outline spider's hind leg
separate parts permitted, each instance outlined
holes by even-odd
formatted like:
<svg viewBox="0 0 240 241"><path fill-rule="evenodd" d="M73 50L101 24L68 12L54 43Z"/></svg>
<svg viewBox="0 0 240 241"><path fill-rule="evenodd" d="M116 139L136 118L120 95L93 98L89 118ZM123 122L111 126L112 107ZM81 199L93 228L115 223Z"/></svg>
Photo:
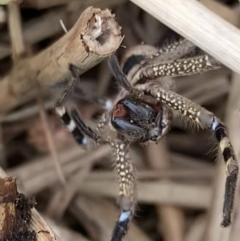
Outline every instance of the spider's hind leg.
<svg viewBox="0 0 240 241"><path fill-rule="evenodd" d="M212 113L203 108L197 104L194 103L190 100L172 91L163 89L158 85L154 83L146 83L148 84L138 85L136 88L140 91L144 91L144 93L149 95L155 98L159 103L163 103L167 105L174 110L178 112L186 118L196 123L203 128L211 130L214 136L219 143L220 149L222 153L224 160L226 164L226 174L227 176L225 186L225 198L223 208L223 217L222 226L226 227L230 225L231 221L231 216L233 209L236 189L237 181L239 170L238 163L231 143L228 135L226 126Z"/></svg>
<svg viewBox="0 0 240 241"><path fill-rule="evenodd" d="M234 150L228 136L226 126L222 123L215 117L213 117L212 126L211 124L211 129L215 137L219 143L222 154L223 154L224 160L226 164L226 173L227 177L225 185L225 197L223 209L223 219L221 224L224 228L225 227L229 226L231 223L231 217L232 211L234 207L234 201L237 182L239 170L238 164L235 155Z"/></svg>

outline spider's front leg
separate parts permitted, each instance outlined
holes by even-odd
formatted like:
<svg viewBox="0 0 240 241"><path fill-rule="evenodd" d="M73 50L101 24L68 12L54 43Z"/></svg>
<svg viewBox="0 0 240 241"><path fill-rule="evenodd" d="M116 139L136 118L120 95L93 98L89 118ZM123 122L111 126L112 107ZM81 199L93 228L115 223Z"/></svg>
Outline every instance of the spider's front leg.
<svg viewBox="0 0 240 241"><path fill-rule="evenodd" d="M63 93L61 97L57 100L55 105L54 108L56 112L61 119L64 124L72 135L78 144L82 146L85 150L87 148L88 142L84 135L77 127L74 121L69 114L64 105L74 91L76 87L79 78L78 73L78 68L72 64L69 64L69 69L73 77L69 86Z"/></svg>
<svg viewBox="0 0 240 241"><path fill-rule="evenodd" d="M76 88L77 83L80 82L79 71L80 71L78 67L72 64L69 64L69 71L71 72L72 76L73 77L69 86L63 93L61 97L57 100L55 105L54 107L56 112L59 116L64 124L71 133L78 144L82 146L85 149L89 148L88 147L89 142L85 136L84 137L84 132L81 132L75 121L68 112L64 106L64 105L67 101ZM98 125L97 130L100 134L101 128L102 130L107 123L108 119L108 112L112 107L112 101L108 99L101 99L91 96L93 97L85 97L87 93L84 93L81 89L81 92L82 96L91 101L96 103L100 105L103 109L107 110L102 116L100 120ZM74 110L73 113L77 116Z"/></svg>
<svg viewBox="0 0 240 241"><path fill-rule="evenodd" d="M226 227L230 225L231 221L231 215L233 210L236 188L239 170L238 163L231 143L228 135L226 126L212 113L210 112L186 98L172 91L163 89L158 85L154 83L146 83L148 84L139 85L135 87L140 91L144 91L145 94L148 94L157 99L158 102L163 103L167 105L171 108L177 111L182 115L188 119L196 123L202 127L211 130L213 134L219 143L220 147L224 160L226 164L226 173L227 177L225 187L225 198L223 208L223 215L222 226Z"/></svg>
<svg viewBox="0 0 240 241"><path fill-rule="evenodd" d="M108 140L101 136L90 128L91 127L86 126L76 110L73 109L71 112L71 116L72 116L75 122L82 132L90 138L99 144L107 144L111 145L118 177L119 187L120 187L119 192L119 202L121 209L121 213L118 220L115 225L112 236L111 241L120 241L127 231L129 223L133 217L136 200L136 193L134 169L132 163L129 153L129 144L124 138L120 138L113 141ZM124 124L123 128L127 127Z"/></svg>

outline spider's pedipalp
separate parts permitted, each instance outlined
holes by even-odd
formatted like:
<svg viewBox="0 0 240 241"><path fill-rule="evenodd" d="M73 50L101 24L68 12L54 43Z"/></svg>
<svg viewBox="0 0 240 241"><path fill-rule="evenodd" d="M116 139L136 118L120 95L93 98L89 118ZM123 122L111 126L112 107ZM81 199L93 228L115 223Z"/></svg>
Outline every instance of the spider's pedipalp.
<svg viewBox="0 0 240 241"><path fill-rule="evenodd" d="M92 139L98 144L109 144L110 142L106 139L99 135L89 127L85 125L85 124L79 115L76 109L72 109L71 112L72 119L73 119L79 129L86 135Z"/></svg>
<svg viewBox="0 0 240 241"><path fill-rule="evenodd" d="M161 107L160 105L160 110L156 118L155 122L155 126L149 129L147 137L147 140L157 143L161 138L167 134L171 127L172 119L172 111L166 106L162 105Z"/></svg>
<svg viewBox="0 0 240 241"><path fill-rule="evenodd" d="M112 235L111 241L120 241L127 232L128 227L131 220L133 218L137 196L136 187L136 182L133 164L132 163L129 152L129 144L124 143L124 142L117 139L117 140L111 143L118 179L119 187L119 204L121 208L121 213L115 225Z"/></svg>
<svg viewBox="0 0 240 241"><path fill-rule="evenodd" d="M176 77L178 76L191 75L196 74L203 73L210 70L214 70L220 68L220 64L216 64L216 61L211 58L207 55L203 55L196 57L190 58L164 62L159 64L153 64L144 68L141 71L139 75L141 79L155 79L159 77L168 76Z"/></svg>
<svg viewBox="0 0 240 241"><path fill-rule="evenodd" d="M149 94L157 99L161 103L163 103L167 105L171 108L179 112L184 116L192 121L196 122L203 128L210 129L217 140L219 142L220 148L226 164L226 173L227 177L225 187L225 196L223 210L223 218L222 225L225 227L230 225L231 221L231 216L233 208L236 188L237 181L239 169L237 160L225 126L220 120L211 113L202 107L194 103L188 99L172 91L163 89L158 85L154 83L149 83L145 84L136 86L137 89L142 90L147 94Z"/></svg>

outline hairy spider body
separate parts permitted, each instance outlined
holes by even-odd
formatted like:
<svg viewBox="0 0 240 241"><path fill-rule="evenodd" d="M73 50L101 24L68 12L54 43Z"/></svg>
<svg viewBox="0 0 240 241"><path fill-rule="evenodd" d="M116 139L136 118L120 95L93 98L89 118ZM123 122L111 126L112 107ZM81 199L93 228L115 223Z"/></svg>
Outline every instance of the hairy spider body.
<svg viewBox="0 0 240 241"><path fill-rule="evenodd" d="M186 40L180 40L164 47L159 50L151 46L145 45L138 46L129 50L123 59L121 68L115 55L109 56L109 67L120 88L120 92L114 101L109 105L110 102L96 101L103 104L103 106L106 110L100 119L96 130L93 130L85 124L75 109L71 109L70 114L64 109L63 105L73 88L66 90L61 99L57 103L55 107L56 111L73 135L77 142L86 148L89 138L93 140L98 144L107 144L111 146L119 182L119 204L121 209L121 213L115 225L112 236L111 241L120 241L127 232L128 226L133 217L137 200L136 181L134 168L129 153L130 145L135 142L141 143L152 142L158 142L170 129L174 111L199 126L210 130L218 142L226 164L226 173L227 177L226 182L222 225L226 226L230 225L238 173L238 164L224 124L215 116L210 112L186 98L173 91L173 84L169 78L179 76L201 73L220 68L221 64L204 53L200 56L189 58L182 58L192 52L195 47L192 43ZM114 129L117 135L113 139L108 136L104 135L103 128L110 126ZM70 70L75 80L71 86L79 79L76 67L70 65Z"/></svg>

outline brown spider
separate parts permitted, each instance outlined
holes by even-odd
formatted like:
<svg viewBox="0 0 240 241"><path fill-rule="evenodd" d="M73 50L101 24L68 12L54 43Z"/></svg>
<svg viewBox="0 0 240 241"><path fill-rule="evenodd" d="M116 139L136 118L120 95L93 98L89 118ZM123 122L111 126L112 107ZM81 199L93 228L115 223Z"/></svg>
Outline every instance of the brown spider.
<svg viewBox="0 0 240 241"><path fill-rule="evenodd" d="M190 100L174 92L166 79L167 75L172 77L197 74L220 68L221 64L206 54L204 53L198 56L187 58L182 58L192 52L195 47L192 43L187 40L180 40L164 47L159 50L151 46L145 45L140 45L133 48L128 51L123 60L121 68L115 55L112 55L108 60L110 71L117 81L121 89L119 94L113 102L108 101L102 102L107 110L103 115L98 124L96 131L94 131L83 122L76 109L71 109L70 116L63 106L64 103L72 91L79 78L76 67L70 64L69 68L74 78L73 84L63 95L55 107L57 113L71 132L78 143L86 148L89 142L89 138L93 140L98 144L109 144L112 149L117 171L120 190L119 191L119 202L121 209L121 213L113 231L111 241L119 241L126 234L130 220L133 218L135 206L137 201L136 184L134 169L129 153L130 145L135 142L142 143L157 142L170 131L173 116L173 112L177 112L186 119L194 123L203 128L210 129L218 142L226 164L226 176L225 197L223 209L223 215L222 226L227 227L231 222L231 216L233 208L236 185L238 173L238 166L232 145L229 139L225 125L213 114ZM109 123L116 133L116 138L111 138L103 132L105 127L109 127Z"/></svg>

